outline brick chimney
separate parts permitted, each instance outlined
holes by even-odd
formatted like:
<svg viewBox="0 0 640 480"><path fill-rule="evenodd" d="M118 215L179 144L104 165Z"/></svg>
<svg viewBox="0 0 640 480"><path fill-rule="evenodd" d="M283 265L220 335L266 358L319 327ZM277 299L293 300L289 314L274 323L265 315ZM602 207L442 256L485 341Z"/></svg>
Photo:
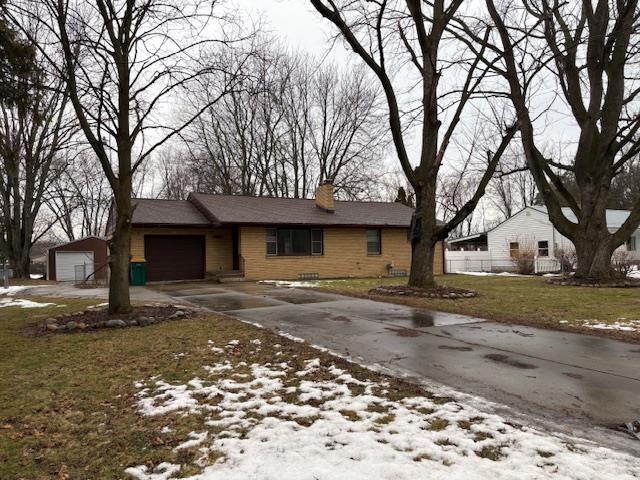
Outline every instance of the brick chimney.
<svg viewBox="0 0 640 480"><path fill-rule="evenodd" d="M327 212L332 213L335 211L334 204L334 199L333 195L334 189L333 184L331 180L325 180L320 183L316 189L315 200L317 207Z"/></svg>

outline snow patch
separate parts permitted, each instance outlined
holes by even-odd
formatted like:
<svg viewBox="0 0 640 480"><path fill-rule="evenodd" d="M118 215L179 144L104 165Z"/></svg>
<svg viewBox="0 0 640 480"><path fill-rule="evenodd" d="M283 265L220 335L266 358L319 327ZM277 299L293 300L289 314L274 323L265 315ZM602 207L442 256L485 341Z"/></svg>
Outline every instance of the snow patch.
<svg viewBox="0 0 640 480"><path fill-rule="evenodd" d="M36 302L24 299L19 299L10 298L6 299L0 299L0 308L8 307L29 308L41 308L55 305L54 303L50 303Z"/></svg>
<svg viewBox="0 0 640 480"><path fill-rule="evenodd" d="M126 473L138 480L167 480L171 478L180 471L181 466L165 462L164 462L155 467L152 472L148 472L148 468L145 466L131 467L126 469L125 472Z"/></svg>
<svg viewBox="0 0 640 480"><path fill-rule="evenodd" d="M513 425L499 415L483 412L461 397L443 403L433 396L421 395L393 400L386 395L389 383L354 378L349 372L333 365L324 368L316 358L307 360L300 370L292 362L250 364L250 375L243 381L217 376L202 379L197 377L184 384L172 384L156 379L148 380L138 394L138 411L144 416L201 414L206 431L190 433L177 449L197 448L203 455L194 463L203 469L190 480L299 479L325 479L342 478L352 480L424 478L437 479L464 478L469 480L520 478L579 480L591 478L625 480L640 476L640 466L634 457L605 448L595 447L587 441L544 433L528 427ZM178 474L181 466L165 462L149 472L145 466L128 468L126 472L139 480L168 480ZM227 371L229 361L209 365L208 371ZM213 463L207 463L207 454L216 451L225 456ZM434 388L435 397L450 396L451 390ZM243 361L232 368L247 367ZM496 454L495 462L485 457Z"/></svg>
<svg viewBox="0 0 640 480"><path fill-rule="evenodd" d="M464 271L455 271L454 273L456 274L474 276L493 276L516 277L528 277L531 275L526 275L507 272L494 273L490 272L486 272Z"/></svg>
<svg viewBox="0 0 640 480"><path fill-rule="evenodd" d="M272 285L280 287L295 288L311 288L320 286L320 283L316 282L306 281L294 281L272 280L265 280L257 282L260 284Z"/></svg>
<svg viewBox="0 0 640 480"><path fill-rule="evenodd" d="M619 319L616 321L608 323L596 321L588 320L583 320L583 326L588 328L600 330L613 330L629 332L640 332L640 320L633 320Z"/></svg>
<svg viewBox="0 0 640 480"><path fill-rule="evenodd" d="M306 341L305 340L299 337L294 336L286 332L281 331L277 333L279 334L278 335L298 343L303 343Z"/></svg>

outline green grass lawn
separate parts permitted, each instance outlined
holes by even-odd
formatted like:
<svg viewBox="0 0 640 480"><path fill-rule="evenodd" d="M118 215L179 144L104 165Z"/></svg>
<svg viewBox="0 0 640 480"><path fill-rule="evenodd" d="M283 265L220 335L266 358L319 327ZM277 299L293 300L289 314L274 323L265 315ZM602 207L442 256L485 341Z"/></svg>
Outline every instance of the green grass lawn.
<svg viewBox="0 0 640 480"><path fill-rule="evenodd" d="M479 297L455 300L391 297L372 297L388 301L448 312L465 314L496 320L544 327L606 335L633 341L640 341L640 333L590 329L584 327L585 320L609 323L632 320L640 320L640 289L568 287L547 285L542 277L490 276L447 275L437 277L438 284L474 290L479 293ZM366 296L369 289L381 285L406 283L407 278L328 280L318 282L321 289L356 296Z"/></svg>
<svg viewBox="0 0 640 480"><path fill-rule="evenodd" d="M229 318L212 315L124 329L58 334L45 333L37 327L51 315L75 312L97 302L93 300L29 298L58 304L43 308L0 307L0 480L81 479L126 479L128 466L152 471L166 462L181 467L171 478L191 477L211 465L231 470L243 465L247 472L255 473L254 458L245 458L241 440L254 449L263 442L264 462L274 461L271 442L276 442L278 451L292 455L280 459L290 476L307 468L304 457L285 435L299 435L302 448L312 435L318 446L310 449L315 456L337 455L336 470L345 475L360 462L350 456L355 445L375 443L406 465L425 473L416 479L459 466L458 472L467 471L466 462L486 458L485 472L522 469L522 456L531 454L531 441L546 447L532 456L532 468L542 475L547 467L566 469L577 461L562 458L584 452L589 473L595 471L604 461L607 469L622 462L632 467L634 458L594 457L570 441L526 430L522 425L491 415L490 419L451 396L373 372L274 333ZM201 449L199 443L185 446L191 432L204 433L210 448ZM139 410L141 398L151 410L154 416L143 416ZM338 437L327 435L326 422L336 426ZM193 410L183 400L186 391L199 409ZM365 288L366 282L352 282L352 288ZM222 458L233 458L227 465L215 463ZM183 405L163 411L173 401ZM276 407L266 414L260 409L265 406ZM369 448L361 453L368 455L379 450ZM388 445L404 435L398 446ZM159 473L145 478L168 478ZM318 433L304 433L316 425ZM228 424L229 414L239 415ZM513 451L515 459L505 467Z"/></svg>
<svg viewBox="0 0 640 480"><path fill-rule="evenodd" d="M76 312L99 302L94 300L29 298L36 301L53 302L66 306L26 309L7 307L0 310L0 479L108 479L125 478L124 470L127 466L157 462L168 459L180 460L186 453L171 450L192 428L192 417L176 418L172 433L159 437L158 432L164 419L143 418L135 411L135 382L158 373L169 381L190 379L206 364L211 354L207 341L211 339L221 342L237 339L260 338L263 331L239 322L215 317L167 322L151 326L70 334L42 334L32 326L53 315ZM175 356L186 351L186 356Z"/></svg>
<svg viewBox="0 0 640 480"><path fill-rule="evenodd" d="M163 462L182 464L180 476L191 476L201 471L194 461L202 455L197 448L174 450L193 431L216 430L203 424L207 418L202 415L179 415L141 416L137 409L140 380L153 384L153 377L172 383L184 384L195 377L207 378L208 372L202 367L223 360L233 362L237 367L227 378L238 380L233 375L246 372L253 363L268 364L276 358L304 368L306 359L321 358L324 365L335 365L363 378L384 378L302 344L279 336L272 332L225 317L211 315L156 324L151 326L56 334L42 332L40 327L46 318L59 314L76 312L100 302L95 300L34 298L30 297L32 301L56 303L50 307L25 309L16 307L0 308L0 480L81 479L125 479L125 468L141 465L155 466ZM426 393L419 387L385 377L387 389L400 397ZM213 354L210 342L223 347L232 340L239 340L240 347ZM213 463L220 454L211 450L206 461ZM301 382L302 378L292 373L289 382ZM254 348L258 339L262 348Z"/></svg>

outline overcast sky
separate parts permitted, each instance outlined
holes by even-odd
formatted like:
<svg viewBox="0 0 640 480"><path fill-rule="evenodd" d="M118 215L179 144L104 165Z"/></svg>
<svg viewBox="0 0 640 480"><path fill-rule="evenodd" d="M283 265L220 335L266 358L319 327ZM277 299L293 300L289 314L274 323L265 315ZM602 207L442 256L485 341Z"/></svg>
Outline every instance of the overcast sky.
<svg viewBox="0 0 640 480"><path fill-rule="evenodd" d="M297 47L317 54L321 54L327 51L329 45L328 41L330 32L329 26L313 8L307 0L236 0L239 6L246 9L265 22L267 29L272 31L293 47Z"/></svg>

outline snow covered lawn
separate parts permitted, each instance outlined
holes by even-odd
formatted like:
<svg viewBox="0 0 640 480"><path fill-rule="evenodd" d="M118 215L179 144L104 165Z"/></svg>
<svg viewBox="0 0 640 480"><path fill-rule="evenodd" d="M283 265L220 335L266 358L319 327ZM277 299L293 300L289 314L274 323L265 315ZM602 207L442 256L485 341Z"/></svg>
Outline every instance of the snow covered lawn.
<svg viewBox="0 0 640 480"><path fill-rule="evenodd" d="M172 448L178 461L160 458L154 463L130 466L125 472L138 480L165 480L185 477L196 480L271 479L275 480L394 479L504 479L508 478L545 479L628 479L640 477L640 461L627 455L593 445L583 440L541 432L471 406L443 391L431 391L357 367L341 359L283 338L265 346L265 337L232 341L218 344L209 340L210 359L186 381L173 381L157 376L141 379L135 386L138 390L135 406L140 416L156 427L158 438L174 432ZM189 422L191 431L176 439L174 429L181 422Z"/></svg>

